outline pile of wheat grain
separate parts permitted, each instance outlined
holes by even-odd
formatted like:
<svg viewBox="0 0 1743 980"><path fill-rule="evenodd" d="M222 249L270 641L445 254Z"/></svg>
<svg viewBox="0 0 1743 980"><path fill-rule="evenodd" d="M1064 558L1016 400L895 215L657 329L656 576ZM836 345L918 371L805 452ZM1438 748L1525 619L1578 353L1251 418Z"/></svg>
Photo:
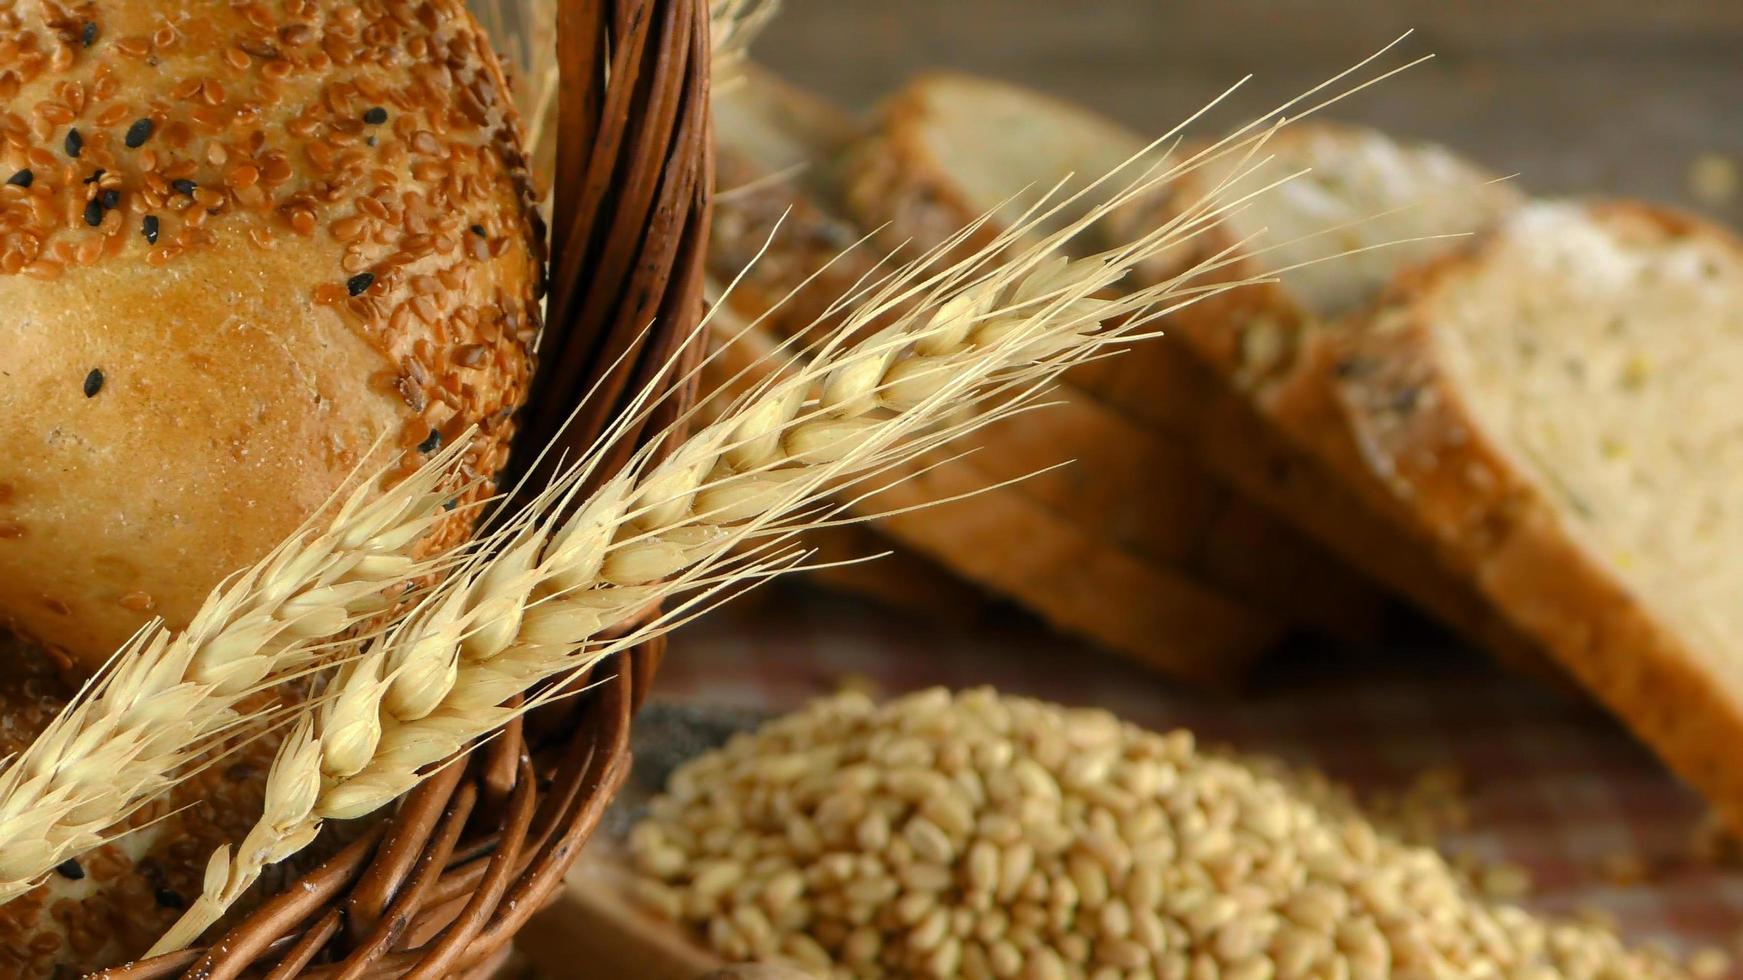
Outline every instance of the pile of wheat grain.
<svg viewBox="0 0 1743 980"><path fill-rule="evenodd" d="M680 768L631 837L639 898L655 911L692 927L729 960L780 959L825 975L1054 978L1206 978L1679 977L1686 971L1662 953L1628 950L1613 932L1594 925L1549 921L1481 894L1434 849L1407 844L1374 826L1339 786L1274 762L1201 752L1188 732L1152 734L1098 710L1073 710L981 689L956 695L935 689L879 706L854 693L820 701Z"/></svg>

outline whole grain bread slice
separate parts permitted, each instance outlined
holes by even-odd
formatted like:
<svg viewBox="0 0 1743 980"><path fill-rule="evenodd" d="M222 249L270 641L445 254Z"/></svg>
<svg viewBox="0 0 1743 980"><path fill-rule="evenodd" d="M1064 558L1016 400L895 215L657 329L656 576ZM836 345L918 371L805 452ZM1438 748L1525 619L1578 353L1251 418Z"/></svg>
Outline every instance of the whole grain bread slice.
<svg viewBox="0 0 1743 980"><path fill-rule="evenodd" d="M1525 208L1469 253L1437 261L1408 275L1361 326L1340 337L1340 396L1354 423L1360 451L1417 530L1436 541L1491 602L1621 718L1741 830L1743 825L1743 564L1743 518L1737 486L1743 458L1743 240L1709 223L1644 204L1547 202Z"/></svg>
<svg viewBox="0 0 1743 980"><path fill-rule="evenodd" d="M1196 360L1199 411L1189 418L1149 394L1157 374L1192 376L1196 370L1142 351L1107 365L1095 388L1109 400L1161 426L1188 425L1204 458L1220 473L1377 580L1517 668L1552 675L1535 644L1498 613L1428 542L1409 532L1409 521L1366 469L1337 398L1335 345L1348 317L1372 301L1398 268L1463 248L1470 233L1480 232L1519 207L1523 198L1511 184L1433 144L1402 141L1369 129L1310 120L1277 131L1254 155L1229 154L1181 177L1164 194L1126 207L1113 221L1116 237L1133 237L1192 208L1219 191L1231 199L1280 181L1279 185L1224 216L1181 253L1143 270L1148 282L1178 275L1205 257L1239 246L1240 256L1224 276L1253 277L1281 268L1275 279L1214 296L1168 318L1166 330Z"/></svg>
<svg viewBox="0 0 1743 980"><path fill-rule="evenodd" d="M1162 430L1141 417L1111 405L1082 386L1106 371L1100 366L1070 376L1060 392L1066 407L1055 424L1073 426L1049 435L1024 422L988 432L988 455L1015 469L1031 469L1047 462L1024 445L1038 443L1054 455L1066 445L1080 458L1075 470L1036 482L1036 492L1056 508L1072 507L1117 543L1166 562L1188 562L1190 571L1232 594L1301 622L1338 628L1347 636L1356 621L1372 626L1376 594L1317 544L1246 500L1206 467L1188 434ZM879 126L847 151L842 180L847 210L865 227L880 228L880 242L911 255L940 247L962 228L981 224L952 254L955 258L995 240L1035 199L1024 191L1063 185L1073 191L1141 156L1145 143L1129 132L1081 109L1016 86L954 73L925 75L885 102ZM1152 378L1146 396L1194 415L1203 408L1188 390L1173 391L1168 382L1197 370L1175 345L1138 344L1145 362L1169 365L1168 378ZM1251 547L1240 555L1220 546L1215 528L1239 527ZM1108 196L1089 194L1057 214L1055 221L1075 220Z"/></svg>
<svg viewBox="0 0 1743 980"><path fill-rule="evenodd" d="M1198 535L1219 520L1222 502L1144 486L1141 498L1081 477L1082 466L979 494L973 506L903 514L875 525L902 552L895 562L879 561L821 573L828 584L914 608L907 574L935 562L994 594L1018 601L1057 625L1191 680L1224 683L1237 678L1283 631L1275 616L1245 607L1156 556L1182 559L1204 546L1199 541L1145 534L1153 527L1191 528ZM716 340L737 339L717 352L704 379L704 389L732 392L769 368L756 358L789 336L840 325L828 312L843 295L880 273L879 250L866 246L841 255L860 233L835 212L831 162L852 122L843 114L766 73L752 70L744 84L716 98L722 180L709 262L716 284L737 278L745 263L757 260L717 308ZM1097 453L1144 451L1144 440L1108 431L1117 422L1069 401L974 439L983 449L973 462L948 462L922 480L930 491L981 489L1053 466L1086 443ZM1124 519L1136 529L1123 549L1085 526L1084 513L1103 526ZM1355 619L1356 602L1326 601L1348 630L1368 630L1370 622ZM830 555L860 545L836 534L807 542ZM1167 525L1127 517L1165 508L1192 515ZM905 506L927 499L909 486L891 493ZM1177 637L1173 629L1192 629L1194 638ZM775 305L806 280L797 296ZM1040 555L1073 559L1048 564Z"/></svg>

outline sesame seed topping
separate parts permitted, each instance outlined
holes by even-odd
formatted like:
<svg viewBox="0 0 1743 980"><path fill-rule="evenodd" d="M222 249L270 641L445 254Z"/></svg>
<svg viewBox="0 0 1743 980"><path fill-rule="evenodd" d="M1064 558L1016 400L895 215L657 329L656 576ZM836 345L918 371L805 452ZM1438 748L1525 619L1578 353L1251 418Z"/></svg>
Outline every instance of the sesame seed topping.
<svg viewBox="0 0 1743 980"><path fill-rule="evenodd" d="M84 212L84 220L90 227L99 227L102 223L104 215L104 206L100 198L94 198L86 204Z"/></svg>
<svg viewBox="0 0 1743 980"><path fill-rule="evenodd" d="M71 128L64 140L64 148L67 155L72 158L80 157L84 144L83 138L78 128Z"/></svg>
<svg viewBox="0 0 1743 980"><path fill-rule="evenodd" d="M155 215L146 215L143 220L142 227L143 234L149 244L155 245L158 241L160 226L159 218Z"/></svg>
<svg viewBox="0 0 1743 980"><path fill-rule="evenodd" d="M56 872L66 879L77 881L85 878L86 874L83 867L76 858L70 858L55 867Z"/></svg>
<svg viewBox="0 0 1743 980"><path fill-rule="evenodd" d="M105 209L114 209L120 204L120 194L119 190L111 188L105 190L100 194L99 199Z"/></svg>
<svg viewBox="0 0 1743 980"><path fill-rule="evenodd" d="M88 48L93 46L98 36L98 25L93 21L88 21L83 24L81 32L81 39L84 47Z"/></svg>
<svg viewBox="0 0 1743 980"><path fill-rule="evenodd" d="M371 108L364 113L363 118L364 122L371 125L380 125L385 124L388 120L388 114L386 108L377 106Z"/></svg>
<svg viewBox="0 0 1743 980"><path fill-rule="evenodd" d="M142 146L152 136L154 129L154 122L148 117L143 117L131 124L125 135L125 145L131 149L136 149Z"/></svg>
<svg viewBox="0 0 1743 980"><path fill-rule="evenodd" d="M473 234L482 238L487 236L487 232L483 225L477 224L473 224L470 229Z"/></svg>
<svg viewBox="0 0 1743 980"><path fill-rule="evenodd" d="M34 173L29 169L21 169L13 174L7 181L8 185L26 188L31 187L34 181Z"/></svg>
<svg viewBox="0 0 1743 980"><path fill-rule="evenodd" d="M94 368L86 376L83 383L83 391L86 398L94 398L102 389L105 382L105 377L101 369Z"/></svg>
<svg viewBox="0 0 1743 980"><path fill-rule="evenodd" d="M439 449L442 441L440 431L432 428L429 432L428 436L424 441L417 446L419 452L426 454L432 453Z"/></svg>
<svg viewBox="0 0 1743 980"><path fill-rule="evenodd" d="M155 890L154 898L159 906L179 910L186 908L186 899L177 891L168 887L160 887Z"/></svg>
<svg viewBox="0 0 1743 980"><path fill-rule="evenodd" d="M107 171L102 168L98 168L90 175L84 179L83 183L87 185L98 183L106 175Z"/></svg>
<svg viewBox="0 0 1743 980"><path fill-rule="evenodd" d="M346 284L350 296L355 297L359 296L369 289L375 282L375 274L368 272L362 272L350 278Z"/></svg>
<svg viewBox="0 0 1743 980"><path fill-rule="evenodd" d="M171 186L176 192L188 196L192 196L198 188L198 184L192 179L182 178L171 181Z"/></svg>

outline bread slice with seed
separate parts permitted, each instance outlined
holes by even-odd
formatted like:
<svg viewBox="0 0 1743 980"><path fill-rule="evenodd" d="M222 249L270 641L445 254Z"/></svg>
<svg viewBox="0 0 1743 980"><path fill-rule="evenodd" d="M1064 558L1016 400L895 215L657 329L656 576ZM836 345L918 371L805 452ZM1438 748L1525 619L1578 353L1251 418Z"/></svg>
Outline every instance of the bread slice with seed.
<svg viewBox="0 0 1743 980"><path fill-rule="evenodd" d="M1340 393L1364 456L1397 502L1515 626L1533 638L1726 815L1733 827L1743 829L1743 646L1743 512L1737 482L1743 466L1743 240L1707 222L1644 204L1548 202L1527 206L1472 251L1415 270L1340 347Z"/></svg>
<svg viewBox="0 0 1743 980"><path fill-rule="evenodd" d="M925 75L885 102L879 125L846 152L842 180L846 207L862 227L880 228L879 242L910 257L943 246L963 227L976 229L950 253L957 258L994 241L1035 201L1035 191L1062 185L1066 191L1106 189L1107 193L1087 193L1054 216L1055 225L1081 217L1138 174L1135 167L1097 187L1091 183L1143 154L1144 142L1124 129L1081 109L1016 86L959 74ZM1013 468L1046 465L1041 455L1024 450L1041 439L1052 454L1067 445L1080 460L1074 470L1052 479L1077 481L1062 489L1039 480L1035 491L1056 507L1079 504L1078 512L1116 543L1162 561L1180 564L1221 590L1298 622L1348 630L1352 616L1369 617L1378 607L1375 592L1317 545L1245 499L1207 468L1187 436L1163 431L1084 388L1092 370L1068 377L1056 423L1073 427L1048 436L1026 421L988 431L988 453ZM1253 547L1242 558L1220 561L1215 530L1237 525ZM1145 358L1173 365L1173 375L1195 370L1175 347L1140 343ZM1178 394L1153 375L1149 397L1181 404L1185 415L1200 409L1184 392Z"/></svg>
<svg viewBox="0 0 1743 980"><path fill-rule="evenodd" d="M1017 601L1057 627L1132 656L1173 676L1221 685L1239 677L1284 631L1279 619L1230 599L1181 570L1113 545L1078 520L1098 487L1052 474L1045 480L979 492L972 504L917 511L877 521L876 528L903 551L896 566L874 561L834 578L834 584L884 598L903 591L883 580L902 576L924 559L994 594ZM859 128L846 114L768 74L753 70L744 83L717 97L717 135L723 178L709 261L713 279L739 283L715 309L717 356L710 361L702 386L719 394L702 405L705 412L775 368L768 356L785 337L839 322L825 313L842 297L886 265L871 245L838 255L861 234L835 207L840 196L833 165L844 148L843 132ZM986 487L1061 462L1080 441L1108 442L1101 420L1059 406L1031 416L1026 429L976 435L976 459L946 462L941 453L908 473L919 480L867 503L860 513L894 510ZM1213 523L1215 508L1201 503L1201 527ZM781 307L773 304L809 278L808 285ZM760 253L763 260L741 279L742 264ZM1328 608L1353 609L1351 602L1327 602ZM746 329L746 319L761 319L758 328Z"/></svg>
<svg viewBox="0 0 1743 980"><path fill-rule="evenodd" d="M924 608L910 591L941 567L996 595L1015 600L1059 629L1119 651L1177 678L1220 686L1239 678L1283 633L1282 622L1210 590L1181 573L1114 547L1033 498L1031 486L985 487L1065 459L1070 422L1042 426L1042 445L1026 444L1023 455L983 451L977 460L947 461L941 452L885 479L911 479L862 505L860 514L900 510L954 495L980 491L970 504L918 510L877 521L876 529L899 550L893 561L879 560L823 574L827 584L909 608ZM831 163L843 146L839 134L856 124L820 101L762 71L752 71L743 84L717 97L717 134L722 180L709 261L715 283L737 282L715 309L714 349L702 380L704 414L723 408L728 400L777 368L776 348L784 338L838 322L827 311L882 267L877 249L868 246L839 254L860 237L856 226L835 213ZM836 536L806 542L837 560L884 551ZM1048 488L1058 500L1071 489L1056 482ZM998 459L997 476L979 464ZM1041 460L1015 473L1022 459ZM741 277L745 262L762 258Z"/></svg>
<svg viewBox="0 0 1743 980"><path fill-rule="evenodd" d="M1252 277L1280 268L1277 278L1212 297L1169 318L1164 329L1206 372L1190 427L1205 458L1215 469L1374 578L1508 662L1538 674L1546 668L1535 644L1508 623L1426 543L1408 535L1408 523L1365 469L1334 395L1336 377L1331 348L1345 318L1372 301L1398 268L1464 247L1470 234L1482 231L1519 207L1523 196L1508 182L1434 144L1399 140L1373 130L1310 119L1272 134L1256 152L1224 154L1173 182L1164 195L1126 207L1112 222L1119 238L1139 235L1220 193L1233 200L1280 181L1279 185L1225 215L1179 255L1144 270L1149 282L1179 274L1196 261L1241 245L1241 258L1220 276ZM1095 388L1109 400L1161 426L1180 425L1177 407L1153 397L1156 373L1192 374L1143 350L1107 365ZM1208 148L1202 143L1179 154L1186 158Z"/></svg>

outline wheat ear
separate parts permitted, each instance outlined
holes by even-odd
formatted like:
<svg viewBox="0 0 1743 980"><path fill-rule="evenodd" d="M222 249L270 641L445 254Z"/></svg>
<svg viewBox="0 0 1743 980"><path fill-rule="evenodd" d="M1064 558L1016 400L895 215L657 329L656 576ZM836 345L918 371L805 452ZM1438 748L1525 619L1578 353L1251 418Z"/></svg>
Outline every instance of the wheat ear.
<svg viewBox="0 0 1743 980"><path fill-rule="evenodd" d="M186 774L216 742L248 718L238 707L253 695L312 668L329 643L389 606L391 591L434 568L412 557L412 550L452 498L467 440L458 440L387 495L377 497L378 480L365 479L252 568L237 575L210 596L185 630L173 633L157 622L141 631L26 750L0 768L0 903L27 891L59 863L102 842L115 826Z"/></svg>
<svg viewBox="0 0 1743 980"><path fill-rule="evenodd" d="M1029 404L1057 374L1138 328L1186 287L1170 283L1114 299L1100 298L1137 263L1176 243L1180 229L1168 229L1115 252L1070 262L1057 253L1100 214L1099 210L1006 261L993 259L1031 230L1015 229L978 256L933 275L918 263L855 312L841 338L922 294L896 321L852 346L835 339L756 387L662 460L645 451L578 506L567 506L593 471L590 461L570 469L512 523L497 548L460 569L341 673L282 749L269 777L266 813L238 847L213 854L202 895L153 951L180 949L221 916L268 865L283 860L313 838L323 820L362 817L401 796L437 765L560 689L556 683L523 705L514 699L665 631L699 604L748 579L779 572L793 556L777 551L794 527L831 518L827 499ZM633 620L638 612L679 594L688 596L678 607L617 639L600 641L606 630Z"/></svg>

